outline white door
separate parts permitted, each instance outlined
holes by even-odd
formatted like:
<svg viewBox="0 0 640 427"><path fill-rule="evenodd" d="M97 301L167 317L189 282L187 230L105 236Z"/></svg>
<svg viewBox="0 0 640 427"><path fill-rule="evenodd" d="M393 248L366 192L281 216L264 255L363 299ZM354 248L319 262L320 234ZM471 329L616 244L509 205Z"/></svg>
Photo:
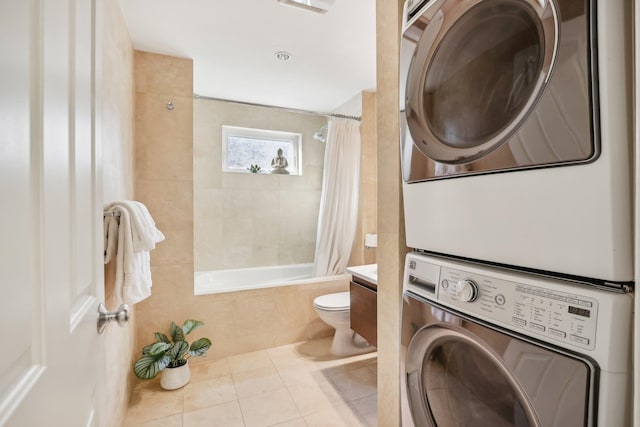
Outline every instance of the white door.
<svg viewBox="0 0 640 427"><path fill-rule="evenodd" d="M101 223L98 189L98 152L95 145L94 74L94 0L0 0L0 201L0 289L3 303L0 309L0 322L2 326L0 360L0 426L24 427L39 426L100 426L96 395L100 394L98 378L102 371L103 343L96 330L96 312L103 295Z"/></svg>

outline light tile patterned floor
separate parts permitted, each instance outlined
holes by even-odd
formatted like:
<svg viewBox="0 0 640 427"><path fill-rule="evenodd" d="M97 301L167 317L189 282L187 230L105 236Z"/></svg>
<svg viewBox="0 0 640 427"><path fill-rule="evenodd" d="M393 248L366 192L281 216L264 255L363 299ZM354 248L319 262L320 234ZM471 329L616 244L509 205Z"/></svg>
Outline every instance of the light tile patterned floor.
<svg viewBox="0 0 640 427"><path fill-rule="evenodd" d="M325 338L215 360L195 359L191 365L191 382L183 388L173 391L161 390L158 379L141 382L134 389L124 427L265 427L269 426L290 427L376 427L377 421L376 352L347 358L336 358L329 353L331 339Z"/></svg>

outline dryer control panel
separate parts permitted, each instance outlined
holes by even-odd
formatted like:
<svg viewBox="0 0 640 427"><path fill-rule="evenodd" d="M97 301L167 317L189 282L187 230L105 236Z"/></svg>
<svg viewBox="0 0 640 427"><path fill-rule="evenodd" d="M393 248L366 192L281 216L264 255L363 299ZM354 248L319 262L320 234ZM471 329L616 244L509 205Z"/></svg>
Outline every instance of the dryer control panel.
<svg viewBox="0 0 640 427"><path fill-rule="evenodd" d="M453 263L447 262L440 265L422 258L418 255L409 254L407 258L407 264L405 270L405 290L458 311L523 334L538 337L550 342L558 342L585 349L591 350L595 348L598 313L598 300L581 292L582 288L577 285L553 279L530 278L526 276L495 269L447 265Z"/></svg>

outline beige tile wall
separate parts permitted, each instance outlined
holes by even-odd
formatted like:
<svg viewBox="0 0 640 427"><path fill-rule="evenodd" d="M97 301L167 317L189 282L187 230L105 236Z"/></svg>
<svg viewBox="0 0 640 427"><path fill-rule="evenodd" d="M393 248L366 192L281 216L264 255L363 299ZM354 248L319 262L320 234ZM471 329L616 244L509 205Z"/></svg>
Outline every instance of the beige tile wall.
<svg viewBox="0 0 640 427"><path fill-rule="evenodd" d="M376 5L377 27L377 109L378 171L378 326L378 425L388 427L400 426L400 396L399 371L400 363L401 285L404 257L407 250L405 245L399 150L399 46L402 0L393 1L377 0Z"/></svg>
<svg viewBox="0 0 640 427"><path fill-rule="evenodd" d="M360 126L361 142L361 163L359 209L357 230L349 262L349 266L371 264L376 262L376 248L365 248L364 241L366 233L377 234L377 155L376 118L376 93L371 91L364 91L362 95L362 108L361 113L362 121Z"/></svg>
<svg viewBox="0 0 640 427"><path fill-rule="evenodd" d="M348 277L314 283L218 294L196 296L196 303L193 308L193 315L206 321L209 327L207 332L214 343L208 356L221 357L262 350L277 346L328 336L334 331L319 319L313 307L313 300L320 295L348 290Z"/></svg>
<svg viewBox="0 0 640 427"><path fill-rule="evenodd" d="M322 170L325 145L313 139L313 134L326 124L326 118L317 115L303 114L216 100L198 99L194 101L194 150L195 270L202 271L314 262L316 230L322 182ZM223 125L291 132L302 134L303 176L285 175L228 173L222 171L222 141L221 134Z"/></svg>
<svg viewBox="0 0 640 427"><path fill-rule="evenodd" d="M153 281L152 296L136 305L137 315L137 350L154 338L147 331L166 331L171 321L181 322L190 317L191 307L194 303L193 288L193 258L192 135L193 131L192 60L135 51L135 198L146 204L158 227L165 235L166 239L151 252L152 277ZM167 109L167 102L173 102L174 110Z"/></svg>
<svg viewBox="0 0 640 427"><path fill-rule="evenodd" d="M97 39L101 41L100 50L102 82L100 116L102 125L100 139L102 150L102 192L104 205L113 201L133 198L133 111L134 107L133 60L133 49L125 23L117 0L108 0L99 3L97 16L102 20L102 32ZM105 427L119 427L123 421L133 383L133 376L131 372L131 361L135 348L135 318L132 318L127 328L109 327L105 333L105 394L107 398L102 409L106 420ZM120 303L116 298L113 286L115 269L115 262L105 266L105 303L108 309L115 310Z"/></svg>

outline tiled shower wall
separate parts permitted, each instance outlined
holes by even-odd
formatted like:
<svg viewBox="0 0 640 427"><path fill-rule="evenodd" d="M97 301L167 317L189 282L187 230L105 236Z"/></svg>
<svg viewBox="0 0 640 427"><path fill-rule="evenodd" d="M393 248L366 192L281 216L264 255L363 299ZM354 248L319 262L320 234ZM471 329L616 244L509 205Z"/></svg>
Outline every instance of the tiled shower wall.
<svg viewBox="0 0 640 427"><path fill-rule="evenodd" d="M326 124L326 117L215 100L195 99L194 104L194 150L195 270L201 271L303 263L313 262L315 249L317 220L321 193L324 144L313 139L313 134ZM222 125L291 132L302 134L302 176L222 172Z"/></svg>

